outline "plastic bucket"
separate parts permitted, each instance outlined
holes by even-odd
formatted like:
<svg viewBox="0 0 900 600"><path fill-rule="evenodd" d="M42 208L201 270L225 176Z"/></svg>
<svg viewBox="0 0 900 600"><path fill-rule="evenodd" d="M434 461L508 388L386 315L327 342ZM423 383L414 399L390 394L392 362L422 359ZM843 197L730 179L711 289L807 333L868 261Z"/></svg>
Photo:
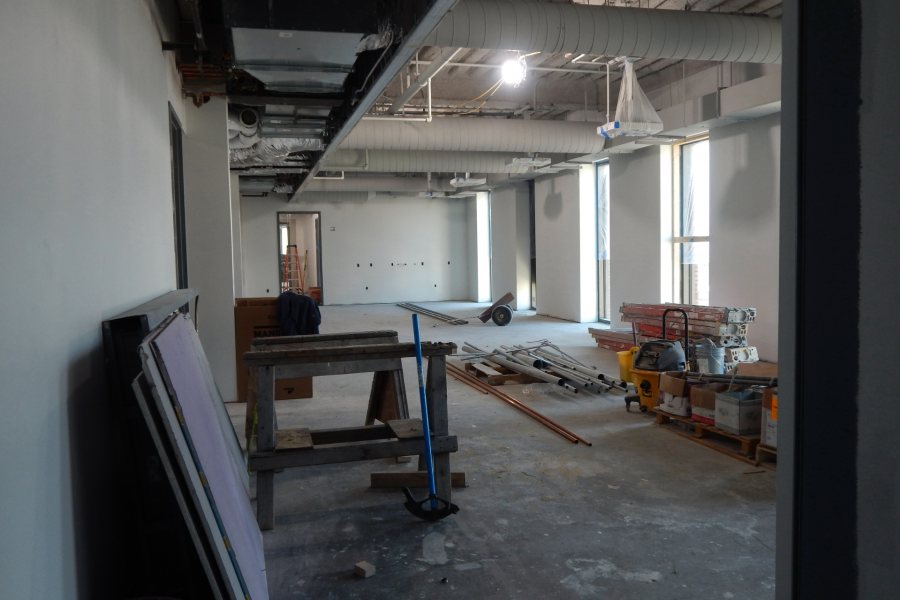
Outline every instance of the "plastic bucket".
<svg viewBox="0 0 900 600"><path fill-rule="evenodd" d="M719 374L725 373L725 351L723 347L718 347L715 343L710 340L701 340L701 342L695 345L695 358L697 365L698 371L702 373Z"/></svg>
<svg viewBox="0 0 900 600"><path fill-rule="evenodd" d="M634 347L629 350L617 352L620 379L626 382L631 381L631 372L634 354L638 351L638 347Z"/></svg>

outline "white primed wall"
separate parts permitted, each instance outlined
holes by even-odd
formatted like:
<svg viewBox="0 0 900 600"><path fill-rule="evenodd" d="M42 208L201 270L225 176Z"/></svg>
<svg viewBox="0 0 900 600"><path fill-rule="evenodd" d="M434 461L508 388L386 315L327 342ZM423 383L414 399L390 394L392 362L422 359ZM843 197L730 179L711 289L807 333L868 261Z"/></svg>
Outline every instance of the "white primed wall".
<svg viewBox="0 0 900 600"><path fill-rule="evenodd" d="M188 284L199 291L198 331L215 380L225 402L235 401L234 288L234 275L232 231L232 212L226 122L227 105L223 98L214 98L200 108L188 107L189 123L184 138L185 219L187 239Z"/></svg>
<svg viewBox="0 0 900 600"><path fill-rule="evenodd" d="M610 225L611 231L610 266L611 322L614 327L622 327L619 310L623 302L635 302L658 303L661 298L661 259L659 234L661 214L660 183L660 170L661 156L659 147L650 147L630 154L615 154L610 157Z"/></svg>
<svg viewBox="0 0 900 600"><path fill-rule="evenodd" d="M231 221L232 253L232 263L233 271L232 275L233 283L233 298L243 297L242 260L240 219L240 205L239 176L236 174L230 174Z"/></svg>
<svg viewBox="0 0 900 600"><path fill-rule="evenodd" d="M100 335L100 321L174 288L175 280L171 182L167 102L180 103L180 96L169 96L170 66L145 3L139 2L35 0L0 3L0 98L5 117L0 121L0 251L0 338L3 348L0 364L0 400L5 416L0 422L0 532L0 578L3 598L52 600L80 597L107 597L103 590L88 586L104 565L96 565L98 557L76 552L87 530L99 525L84 521L76 485L85 486L84 478L98 477L73 448L97 442L83 438L106 434L96 426L79 427L83 419L103 424L105 388Z"/></svg>
<svg viewBox="0 0 900 600"><path fill-rule="evenodd" d="M578 322L595 321L597 317L596 254L596 216L593 177L579 171L568 172L535 181L536 297L537 310L541 314Z"/></svg>
<svg viewBox="0 0 900 600"><path fill-rule="evenodd" d="M777 361L778 315L778 272L780 161L780 114L712 130L710 134L710 302L715 306L752 306L758 309L757 321L749 327L748 342L757 347L762 359Z"/></svg>
<svg viewBox="0 0 900 600"><path fill-rule="evenodd" d="M378 303L382 302L456 300L469 298L469 268L467 206L470 201L465 199L433 199L382 194L321 192L303 194L298 202L289 203L273 198L243 197L241 205L241 222L245 296L276 296L278 292L276 213L280 211L320 211L322 239L322 285L325 304Z"/></svg>
<svg viewBox="0 0 900 600"><path fill-rule="evenodd" d="M599 314L599 297L597 251L598 236L597 207L596 166L589 164L581 167L578 172L579 182L579 252L578 259L580 275L579 280L579 322L597 322Z"/></svg>
<svg viewBox="0 0 900 600"><path fill-rule="evenodd" d="M527 185L519 184L496 189L491 193L491 222L492 242L491 255L492 299L497 301L504 293L511 292L517 297L511 306L518 311L531 307L530 262L530 233L529 194Z"/></svg>

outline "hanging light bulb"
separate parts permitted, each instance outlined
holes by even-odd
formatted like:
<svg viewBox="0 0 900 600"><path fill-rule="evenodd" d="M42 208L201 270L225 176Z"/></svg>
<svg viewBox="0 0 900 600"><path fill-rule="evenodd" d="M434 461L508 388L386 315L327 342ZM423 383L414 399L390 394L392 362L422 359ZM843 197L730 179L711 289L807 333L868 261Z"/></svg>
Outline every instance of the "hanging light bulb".
<svg viewBox="0 0 900 600"><path fill-rule="evenodd" d="M525 80L527 69L526 63L524 57L520 57L516 59L510 59L504 62L501 68L502 79L504 83L517 86Z"/></svg>

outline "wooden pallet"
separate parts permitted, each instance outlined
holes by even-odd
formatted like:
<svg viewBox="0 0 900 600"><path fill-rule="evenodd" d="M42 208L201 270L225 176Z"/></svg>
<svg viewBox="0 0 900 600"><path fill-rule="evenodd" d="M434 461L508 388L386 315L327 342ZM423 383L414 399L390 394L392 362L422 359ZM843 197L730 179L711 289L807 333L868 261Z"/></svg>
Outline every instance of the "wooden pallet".
<svg viewBox="0 0 900 600"><path fill-rule="evenodd" d="M777 463L777 449L767 445L759 444L756 449L756 457L755 464L758 466Z"/></svg>
<svg viewBox="0 0 900 600"><path fill-rule="evenodd" d="M700 444L737 459L756 466L756 450L759 444L759 436L746 436L736 435L713 426L697 422L687 417L678 416L666 413L658 409L651 409L654 414L658 425Z"/></svg>

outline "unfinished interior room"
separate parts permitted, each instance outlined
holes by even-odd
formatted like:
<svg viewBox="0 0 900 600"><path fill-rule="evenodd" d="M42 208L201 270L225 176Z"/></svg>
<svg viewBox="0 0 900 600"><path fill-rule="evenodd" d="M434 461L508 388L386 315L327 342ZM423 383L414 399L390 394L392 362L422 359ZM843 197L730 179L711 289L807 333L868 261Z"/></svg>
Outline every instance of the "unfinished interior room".
<svg viewBox="0 0 900 600"><path fill-rule="evenodd" d="M14 599L558 598L563 599L889 599L900 589L900 462L896 343L900 336L900 121L899 4L886 0L330 0L6 0L0 3L0 407L0 597Z"/></svg>

